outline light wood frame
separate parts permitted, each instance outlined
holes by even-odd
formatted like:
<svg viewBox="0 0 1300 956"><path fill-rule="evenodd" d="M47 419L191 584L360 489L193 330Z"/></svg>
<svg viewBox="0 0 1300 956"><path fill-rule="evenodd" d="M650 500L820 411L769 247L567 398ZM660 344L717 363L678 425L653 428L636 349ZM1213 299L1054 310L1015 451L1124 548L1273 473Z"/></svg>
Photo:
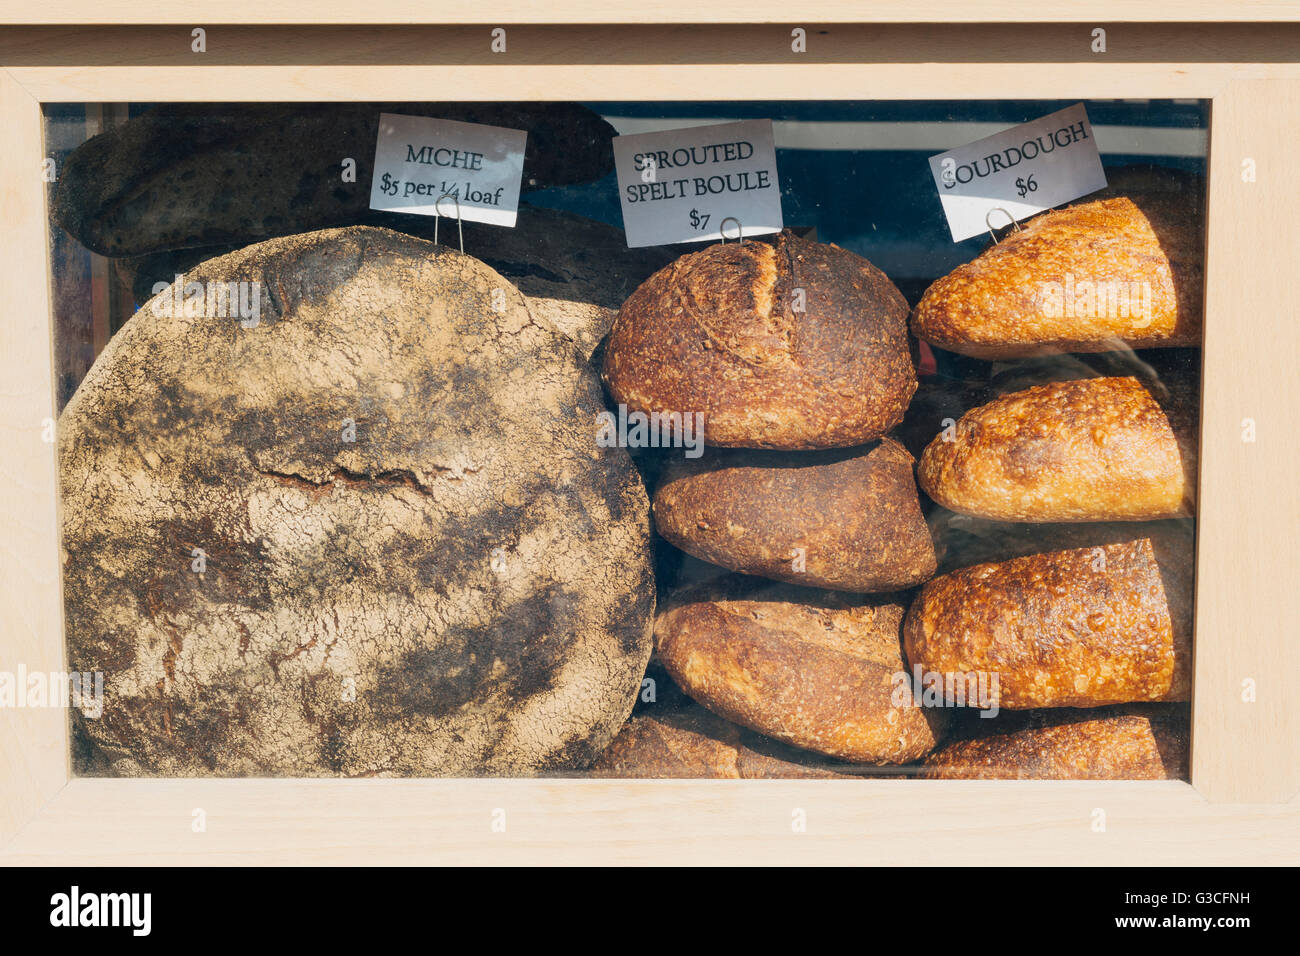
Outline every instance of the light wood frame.
<svg viewBox="0 0 1300 956"><path fill-rule="evenodd" d="M0 466L0 668L64 669L55 450L41 434L54 409L41 104L53 101L515 99L862 99L1192 97L1212 100L1191 784L901 781L293 780L109 780L71 777L64 710L0 709L0 862L25 863L806 862L905 864L1072 863L1293 863L1300 858L1300 709L1290 705L1285 685L1300 669L1300 634L1290 602L1300 574L1298 450L1291 420L1300 404L1300 339L1291 288L1300 254L1300 188L1294 166L1300 118L1300 25L1146 23L1108 26L1111 55L1089 51L1091 25L809 25L809 54L789 54L790 25L510 27L507 55L488 54L488 27L210 27L206 60L190 52L189 27L20 27L0 34L0 223L0 365L5 455ZM1068 19L1069 4L973 4L989 21L1032 6L1038 20ZM689 4L699 19L720 22L771 4ZM1240 19L1297 19L1296 4L1242 4ZM573 23L596 15L589 3L548 4L554 19ZM1143 4L1144 19L1201 19L1215 1L1156 14ZM412 4L380 1L369 20L392 22ZM502 10L527 21L519 3L475 8L479 22ZM223 2L219 8L256 21L255 4ZM881 20L903 19L910 2L884 4ZM93 22L102 4L75 4L79 23ZM311 4L321 20L339 19L338 4ZM195 14L180 12L149 13L153 24ZM1255 442L1241 440L1245 418L1255 422ZM833 11L861 5L821 3L827 24ZM1242 700L1247 679L1256 686L1255 702Z"/></svg>

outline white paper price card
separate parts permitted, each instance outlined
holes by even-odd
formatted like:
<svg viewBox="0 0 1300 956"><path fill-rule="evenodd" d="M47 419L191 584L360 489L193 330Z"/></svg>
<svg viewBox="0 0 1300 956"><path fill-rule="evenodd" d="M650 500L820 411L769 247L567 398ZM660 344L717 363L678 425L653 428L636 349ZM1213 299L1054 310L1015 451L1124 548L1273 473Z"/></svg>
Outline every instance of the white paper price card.
<svg viewBox="0 0 1300 956"><path fill-rule="evenodd" d="M954 242L961 241L1020 220L1106 187L1106 181L1093 132L1083 104L1079 104L930 158L930 165Z"/></svg>
<svg viewBox="0 0 1300 956"><path fill-rule="evenodd" d="M780 232L783 222L771 120L752 120L614 137L613 145L627 244L634 247L746 237Z"/></svg>
<svg viewBox="0 0 1300 956"><path fill-rule="evenodd" d="M516 224L527 132L523 131L428 117L383 113L380 117L370 201L371 209L425 215L437 215L512 227Z"/></svg>

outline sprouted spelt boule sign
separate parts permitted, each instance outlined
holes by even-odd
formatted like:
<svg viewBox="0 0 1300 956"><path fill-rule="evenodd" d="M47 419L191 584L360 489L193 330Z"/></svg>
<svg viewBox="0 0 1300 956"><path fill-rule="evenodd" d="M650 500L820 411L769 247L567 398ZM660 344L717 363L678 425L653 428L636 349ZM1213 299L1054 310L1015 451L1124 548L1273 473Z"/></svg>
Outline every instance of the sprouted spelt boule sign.
<svg viewBox="0 0 1300 956"><path fill-rule="evenodd" d="M515 225L520 194L526 138L526 131L426 117L381 113L370 199L371 209L425 215L436 215L511 227Z"/></svg>
<svg viewBox="0 0 1300 956"><path fill-rule="evenodd" d="M614 137L613 145L627 244L632 248L664 244L732 239L780 232L783 222L771 120L752 120Z"/></svg>
<svg viewBox="0 0 1300 956"><path fill-rule="evenodd" d="M958 242L997 229L1106 187L1106 181L1094 135L1083 104L1079 104L930 158L929 162L954 242Z"/></svg>

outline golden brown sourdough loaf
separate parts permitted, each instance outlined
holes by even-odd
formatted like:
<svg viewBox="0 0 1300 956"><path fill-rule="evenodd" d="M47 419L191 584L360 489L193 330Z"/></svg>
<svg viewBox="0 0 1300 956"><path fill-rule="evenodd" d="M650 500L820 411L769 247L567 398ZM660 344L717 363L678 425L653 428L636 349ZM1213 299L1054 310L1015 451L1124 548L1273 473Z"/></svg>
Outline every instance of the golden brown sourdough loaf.
<svg viewBox="0 0 1300 956"><path fill-rule="evenodd" d="M932 577L936 566L934 547L919 504L911 455L896 440L887 437L862 450L790 453L713 449L698 460L673 460L655 493L653 505L657 531L671 543L694 556L736 571L808 586L858 592L891 591L916 585Z"/></svg>
<svg viewBox="0 0 1300 956"><path fill-rule="evenodd" d="M1137 701L1181 701L1189 698L1191 663L1192 541L1188 529L1162 526L1161 533L1121 543L1032 555L994 564L978 564L928 581L910 607L904 627L905 652L909 663L940 674L996 673L999 708L1086 707Z"/></svg>
<svg viewBox="0 0 1300 956"><path fill-rule="evenodd" d="M1002 715L985 723L993 725L977 736L951 741L927 756L922 776L932 778L963 779L1181 779L1187 776L1189 733L1185 708L1147 705L1084 710L1068 709Z"/></svg>
<svg viewBox="0 0 1300 956"><path fill-rule="evenodd" d="M885 275L861 257L837 247L804 240L784 231L770 243L754 241L714 245L684 256L643 283L620 309L605 354L603 374L615 401L641 413L703 413L705 442L716 446L782 449L849 447L871 441L898 424L918 383L908 344L906 301Z"/></svg>
<svg viewBox="0 0 1300 956"><path fill-rule="evenodd" d="M968 413L929 444L921 456L918 473L919 484L933 500L954 512L997 520L1027 522L1061 522L1159 519L1192 514L1196 471L1196 401L1190 385L1170 378L1158 386L1128 375L1051 383L1002 396Z"/></svg>
<svg viewBox="0 0 1300 956"><path fill-rule="evenodd" d="M978 358L1020 357L1051 352L1098 352L1118 349L1200 345L1201 338L1203 285L1202 220L1196 200L1169 193L1134 193L1042 213L973 260L932 284L916 308L911 322L914 335L938 347Z"/></svg>
<svg viewBox="0 0 1300 956"><path fill-rule="evenodd" d="M676 593L655 623L655 641L661 662L687 694L721 716L786 743L850 761L873 764L906 763L917 759L933 748L946 726L946 711L918 706L900 649L899 630L905 609L895 596L882 596L862 602L838 593L767 584L756 586L742 578Z"/></svg>

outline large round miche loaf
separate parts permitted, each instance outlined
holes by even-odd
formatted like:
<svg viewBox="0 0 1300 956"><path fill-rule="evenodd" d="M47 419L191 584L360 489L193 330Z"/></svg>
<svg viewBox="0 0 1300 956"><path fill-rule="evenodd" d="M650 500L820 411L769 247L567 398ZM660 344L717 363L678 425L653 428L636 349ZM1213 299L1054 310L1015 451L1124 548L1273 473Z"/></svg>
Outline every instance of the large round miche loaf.
<svg viewBox="0 0 1300 956"><path fill-rule="evenodd" d="M1052 383L1005 395L964 415L953 429L942 432L923 452L918 469L919 483L930 497L951 510L978 517L1008 521L1045 522L1142 520L1184 516L1192 513L1196 470L1196 401L1184 388L1160 402L1138 377L1111 377Z"/></svg>
<svg viewBox="0 0 1300 956"><path fill-rule="evenodd" d="M620 309L604 358L604 375L614 400L642 413L704 413L704 442L716 446L783 449L809 449L853 446L873 440L898 424L918 383L908 344L905 300L885 275L864 259L840 248L800 239L785 231L770 243L753 241L715 245L682 257L644 282Z"/></svg>
<svg viewBox="0 0 1300 956"><path fill-rule="evenodd" d="M228 282L258 283L261 311L255 320L173 313L172 289L154 299L113 338L62 415L60 449L69 659L76 670L105 672L106 707L84 730L125 775L420 775L529 772L583 767L608 744L630 711L649 653L653 593L647 497L625 451L595 446L595 417L602 408L598 382L565 339L534 319L518 290L474 258L386 230L351 228L272 240L205 263L184 278L184 287L211 291Z"/></svg>
<svg viewBox="0 0 1300 956"><path fill-rule="evenodd" d="M673 258L668 250L658 247L628 249L622 229L567 212L521 203L514 229L467 221L463 226L465 251L500 273L524 294L535 317L571 337L584 356L589 358L610 329L618 309L639 283ZM157 284L168 284L203 261L236 250L237 245L169 250L114 261L119 273L141 303L152 297ZM436 233L441 243L454 248L458 243L458 229L444 221L437 231L432 216L375 216L376 224L389 224L396 231L431 240Z"/></svg>
<svg viewBox="0 0 1300 956"><path fill-rule="evenodd" d="M671 597L655 624L656 649L667 671L688 695L725 718L787 743L850 761L875 764L907 763L927 753L941 736L948 717L943 709L923 708L901 653L899 636L904 607L889 595L860 604L838 593L740 580L688 589Z"/></svg>
<svg viewBox="0 0 1300 956"><path fill-rule="evenodd" d="M1176 194L1147 193L1106 199L1042 213L975 259L932 284L915 309L911 325L917 337L944 349L980 358L1018 357L1049 352L1095 352L1131 348L1174 347L1200 345L1203 308L1203 234L1198 199Z"/></svg>
<svg viewBox="0 0 1300 956"><path fill-rule="evenodd" d="M886 437L866 449L795 453L712 450L700 459L673 459L654 495L653 508L657 530L669 542L695 556L733 570L808 586L858 592L892 591L922 583L933 575L936 565L934 548L918 499L911 456L898 442Z"/></svg>
<svg viewBox="0 0 1300 956"><path fill-rule="evenodd" d="M1191 674L1192 539L1185 531L1162 525L1160 534L1124 542L1026 556L995 564L976 565L943 575L925 584L909 610L904 627L906 657L911 664L939 674L997 674L999 688L995 698L1001 708L1088 707L1122 702L1188 700Z"/></svg>
<svg viewBox="0 0 1300 956"><path fill-rule="evenodd" d="M61 169L52 213L59 224L91 250L107 256L133 256L155 251L228 243L239 244L331 226L358 224L376 215L369 209L380 113L423 116L526 130L523 190L591 181L612 170L612 127L588 108L573 103L177 103L160 105L85 142L68 156Z"/></svg>
<svg viewBox="0 0 1300 956"><path fill-rule="evenodd" d="M1008 712L993 719L968 722L974 736L950 741L927 756L922 776L931 778L962 779L1179 779L1187 776L1189 741L1186 709L1153 705L1135 705L1093 710L1065 709L1016 713Z"/></svg>

